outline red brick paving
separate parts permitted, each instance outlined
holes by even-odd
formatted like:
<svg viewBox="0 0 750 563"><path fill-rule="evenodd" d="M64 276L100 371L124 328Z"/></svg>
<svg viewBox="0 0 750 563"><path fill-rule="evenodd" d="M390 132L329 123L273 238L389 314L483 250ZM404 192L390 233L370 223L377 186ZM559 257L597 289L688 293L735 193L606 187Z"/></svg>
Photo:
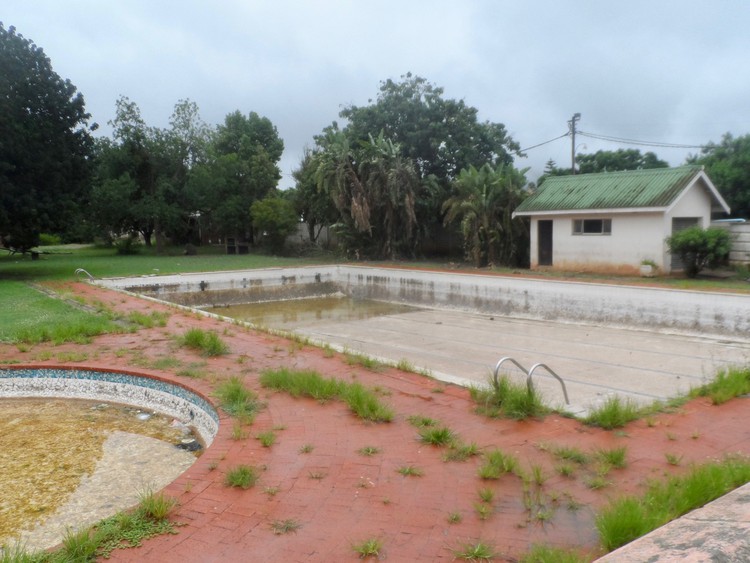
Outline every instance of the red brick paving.
<svg viewBox="0 0 750 563"><path fill-rule="evenodd" d="M596 510L617 494L640 491L647 480L682 471L691 463L720 457L727 453L750 454L750 428L747 424L746 399L736 399L718 408L703 400L694 400L675 412L632 423L620 432L601 431L555 415L540 421L492 420L474 413L468 391L390 368L377 372L346 364L339 355L327 359L321 350L211 319L171 309L118 293L74 282L65 288L90 301L98 300L119 311L166 309L172 312L167 327L141 330L137 334L104 335L82 349L90 354L87 360L70 366L134 370L176 381L210 397L213 382L176 376L168 371L135 368L131 363L134 351L145 357L175 356L186 364L204 359L175 345L173 337L194 326L219 331L231 347L230 355L204 360L215 381L238 374L266 403L243 439L232 439L233 420L222 412L219 432L210 448L165 491L181 502L172 519L180 523L177 534L148 539L140 548L114 551L111 562L354 561L358 556L351 545L373 538L383 540L380 558L392 561L454 561L453 549L465 543L481 541L495 547L498 561L512 561L538 543L575 548L593 557L601 553L593 522ZM525 508L521 479L508 475L496 481L482 481L477 475L479 457L465 462L443 462L443 449L419 443L416 430L406 420L409 415L431 416L451 428L466 442L476 442L483 450L498 448L515 455L526 469L537 463L548 477L540 491L550 518L539 517ZM257 376L263 369L280 367L315 369L326 376L358 381L379 390L397 414L392 423L376 424L360 421L340 402L320 403L262 389ZM626 445L629 467L609 472L610 485L594 492L584 482L594 469L577 469L572 478L558 475L553 457L538 447L544 443L574 446L585 451ZM41 345L23 353L9 345L0 345L0 360L13 360L32 365L47 365L38 359L41 352L51 352L48 364L59 363L59 353L82 348L68 343L58 347ZM224 486L225 473L240 463L264 468L257 486L245 491ZM492 515L481 521L475 507L480 501L477 490L489 487L495 492ZM301 525L296 532L278 535L271 528L273 521L293 519ZM277 443L264 449L255 435L276 427ZM396 470L407 463L423 469L424 477L403 477ZM365 446L377 446L382 452L370 458L355 452ZM683 456L679 467L666 463L665 452ZM450 525L448 515L457 510L463 519ZM315 447L309 454L298 451L307 443ZM275 496L263 492L267 487L279 487ZM571 498L580 506L576 511L569 508Z"/></svg>

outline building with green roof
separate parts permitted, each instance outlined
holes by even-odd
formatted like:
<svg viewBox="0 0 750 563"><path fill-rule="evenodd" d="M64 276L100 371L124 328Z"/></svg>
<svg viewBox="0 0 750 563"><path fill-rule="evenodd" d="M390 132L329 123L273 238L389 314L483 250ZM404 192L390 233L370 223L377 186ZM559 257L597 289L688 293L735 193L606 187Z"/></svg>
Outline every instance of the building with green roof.
<svg viewBox="0 0 750 563"><path fill-rule="evenodd" d="M665 274L682 266L668 254L665 239L675 231L694 225L709 227L713 215L729 213L730 209L700 165L678 167L550 177L514 211L514 216L529 217L531 221L530 252L532 269L542 267L571 271L637 273L643 261L653 262Z"/></svg>

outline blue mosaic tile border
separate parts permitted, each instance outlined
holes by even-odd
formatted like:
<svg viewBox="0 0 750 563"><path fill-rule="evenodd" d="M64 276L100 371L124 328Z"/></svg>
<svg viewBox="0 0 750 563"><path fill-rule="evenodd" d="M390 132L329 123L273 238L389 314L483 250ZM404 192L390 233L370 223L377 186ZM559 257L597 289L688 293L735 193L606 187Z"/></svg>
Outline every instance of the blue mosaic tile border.
<svg viewBox="0 0 750 563"><path fill-rule="evenodd" d="M150 409L174 416L189 424L196 426L207 446L212 441L218 430L219 420L218 414L212 405L202 397L180 386L147 377L141 377L123 373L94 370L47 368L1 368L0 373L0 397L41 396L57 396L89 398L127 404Z"/></svg>

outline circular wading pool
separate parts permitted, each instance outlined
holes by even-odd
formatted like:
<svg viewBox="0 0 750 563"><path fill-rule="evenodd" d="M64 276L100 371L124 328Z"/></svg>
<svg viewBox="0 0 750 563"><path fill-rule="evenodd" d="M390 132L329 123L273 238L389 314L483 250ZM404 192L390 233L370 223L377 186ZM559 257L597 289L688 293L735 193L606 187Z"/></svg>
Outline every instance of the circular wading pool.
<svg viewBox="0 0 750 563"><path fill-rule="evenodd" d="M216 411L206 398L180 385L150 376L118 371L107 371L84 368L30 367L0 367L0 398L64 398L103 401L127 405L173 417L196 432L206 447L210 445L218 430L219 417Z"/></svg>
<svg viewBox="0 0 750 563"><path fill-rule="evenodd" d="M32 549L42 549L58 544L67 529L88 526L136 503L144 492L160 489L175 479L195 461L200 449L211 444L218 430L219 416L206 398L180 385L158 378L134 373L78 368L0 366L0 485L6 492L0 507L0 545L18 543Z"/></svg>

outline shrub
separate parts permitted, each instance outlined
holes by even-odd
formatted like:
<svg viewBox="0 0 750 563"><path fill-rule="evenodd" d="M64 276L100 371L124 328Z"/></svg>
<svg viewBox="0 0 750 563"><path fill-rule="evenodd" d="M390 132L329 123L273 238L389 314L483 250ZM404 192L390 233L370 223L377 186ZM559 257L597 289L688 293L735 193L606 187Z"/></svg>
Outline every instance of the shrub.
<svg viewBox="0 0 750 563"><path fill-rule="evenodd" d="M247 489L253 486L257 481L259 477L256 468L248 465L238 465L227 473L225 479L225 483L227 486Z"/></svg>
<svg viewBox="0 0 750 563"><path fill-rule="evenodd" d="M215 395L219 400L221 408L229 414L250 421L259 408L256 395L253 391L247 388L239 377L235 376L216 386Z"/></svg>
<svg viewBox="0 0 750 563"><path fill-rule="evenodd" d="M719 405L735 397L746 394L750 392L750 369L730 368L728 370L719 372L715 379L711 382L691 391L691 396L709 397L714 405Z"/></svg>
<svg viewBox="0 0 750 563"><path fill-rule="evenodd" d="M180 339L180 344L189 348L201 351L202 355L212 357L229 353L229 346L213 331L205 331L201 329L189 329Z"/></svg>
<svg viewBox="0 0 750 563"><path fill-rule="evenodd" d="M494 417L503 416L517 420L541 416L547 413L549 409L544 405L541 395L532 387L522 384L515 383L507 377L502 377L489 389L482 389L472 388L470 392L473 400L478 404L477 410L482 414Z"/></svg>
<svg viewBox="0 0 750 563"><path fill-rule="evenodd" d="M52 234L44 233L39 234L39 246L54 246L62 244L62 240L61 240L60 236Z"/></svg>
<svg viewBox="0 0 750 563"><path fill-rule="evenodd" d="M619 428L636 419L640 416L640 408L629 398L622 400L619 396L615 395L607 398L602 405L592 410L585 420L586 424L600 427L608 430Z"/></svg>
<svg viewBox="0 0 750 563"><path fill-rule="evenodd" d="M130 235L126 237L118 239L113 243L118 255L136 255L140 250L141 244L137 237L138 236Z"/></svg>
<svg viewBox="0 0 750 563"><path fill-rule="evenodd" d="M261 200L253 202L250 211L254 226L262 233L262 239L273 252L279 252L283 249L287 236L293 233L297 227L299 219L292 203L272 193Z"/></svg>
<svg viewBox="0 0 750 563"><path fill-rule="evenodd" d="M713 267L725 259L731 249L731 241L729 233L724 229L712 227L705 230L698 226L694 226L677 232L666 239L670 253L679 257L683 264L687 277L693 278L702 270L707 267Z"/></svg>

